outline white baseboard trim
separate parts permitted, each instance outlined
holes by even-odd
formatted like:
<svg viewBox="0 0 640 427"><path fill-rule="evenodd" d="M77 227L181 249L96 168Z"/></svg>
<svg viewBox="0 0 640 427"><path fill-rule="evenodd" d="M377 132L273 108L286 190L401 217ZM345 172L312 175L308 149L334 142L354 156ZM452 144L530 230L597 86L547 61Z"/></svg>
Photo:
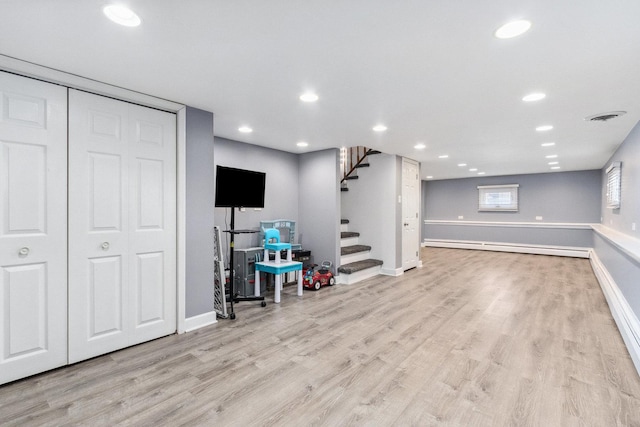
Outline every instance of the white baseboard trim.
<svg viewBox="0 0 640 427"><path fill-rule="evenodd" d="M632 359L638 373L640 376L640 322L629 305L616 283L598 257L595 251L590 251L590 260L592 268L601 287L615 321Z"/></svg>
<svg viewBox="0 0 640 427"><path fill-rule="evenodd" d="M205 313L191 317L185 319L185 332L191 332L198 329L217 323L217 317L215 311Z"/></svg>
<svg viewBox="0 0 640 427"><path fill-rule="evenodd" d="M396 277L404 274L404 270L401 268L392 269L386 268L381 268L380 273L380 274L390 276Z"/></svg>
<svg viewBox="0 0 640 427"><path fill-rule="evenodd" d="M468 249L518 253L561 256L584 258L589 258L590 248L553 246L493 242L452 240L425 239L422 244L426 247L438 247L445 248Z"/></svg>

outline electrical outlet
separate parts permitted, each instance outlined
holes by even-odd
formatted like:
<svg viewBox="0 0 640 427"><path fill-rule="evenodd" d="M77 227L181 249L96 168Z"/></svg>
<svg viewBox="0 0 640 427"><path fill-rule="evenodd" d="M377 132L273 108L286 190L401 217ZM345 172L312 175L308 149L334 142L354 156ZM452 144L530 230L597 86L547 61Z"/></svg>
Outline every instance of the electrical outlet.
<svg viewBox="0 0 640 427"><path fill-rule="evenodd" d="M634 223L636 222L632 223L631 227L632 231L636 231L636 223Z"/></svg>
<svg viewBox="0 0 640 427"><path fill-rule="evenodd" d="M539 221L542 221L543 219L543 217L541 216L536 216L535 219Z"/></svg>
<svg viewBox="0 0 640 427"><path fill-rule="evenodd" d="M460 220L464 219L464 216L463 215L459 215L458 218Z"/></svg>

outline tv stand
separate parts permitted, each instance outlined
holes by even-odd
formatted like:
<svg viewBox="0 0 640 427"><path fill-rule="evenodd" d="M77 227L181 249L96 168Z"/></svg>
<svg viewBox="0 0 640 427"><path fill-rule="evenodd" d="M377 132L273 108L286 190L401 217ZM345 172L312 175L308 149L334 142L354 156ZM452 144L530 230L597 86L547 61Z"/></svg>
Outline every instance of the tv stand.
<svg viewBox="0 0 640 427"><path fill-rule="evenodd" d="M230 282L229 286L230 292L230 309L229 316L233 321L236 317L234 310L234 304L243 301L262 301L261 306L266 308L266 301L264 300L264 296L242 297L236 295L235 289L234 266L234 236L237 234L245 234L256 233L260 230L234 230L235 222L235 207L231 207L231 216L230 229L223 232L230 234L230 278L229 276Z"/></svg>

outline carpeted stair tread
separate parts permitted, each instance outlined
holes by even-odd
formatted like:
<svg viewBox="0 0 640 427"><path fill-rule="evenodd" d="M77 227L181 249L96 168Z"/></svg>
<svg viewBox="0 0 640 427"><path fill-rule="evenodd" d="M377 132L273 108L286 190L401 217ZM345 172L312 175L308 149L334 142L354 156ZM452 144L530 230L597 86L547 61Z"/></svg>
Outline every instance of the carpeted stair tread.
<svg viewBox="0 0 640 427"><path fill-rule="evenodd" d="M343 231L342 233L341 231L341 239L347 238L358 237L360 236L360 233L356 232Z"/></svg>
<svg viewBox="0 0 640 427"><path fill-rule="evenodd" d="M343 247L341 249L341 255L348 255L356 253L369 251L371 250L371 246L363 245L353 245L349 246Z"/></svg>
<svg viewBox="0 0 640 427"><path fill-rule="evenodd" d="M383 264L383 261L374 259L368 259L364 260L355 262L343 265L338 268L338 272L346 274L351 274L363 270L373 267L379 266Z"/></svg>

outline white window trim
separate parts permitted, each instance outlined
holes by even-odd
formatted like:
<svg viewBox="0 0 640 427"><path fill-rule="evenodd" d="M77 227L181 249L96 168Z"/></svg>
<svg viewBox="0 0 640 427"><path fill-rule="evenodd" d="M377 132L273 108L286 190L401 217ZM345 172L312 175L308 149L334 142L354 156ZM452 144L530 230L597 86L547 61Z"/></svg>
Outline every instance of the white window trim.
<svg viewBox="0 0 640 427"><path fill-rule="evenodd" d="M519 184L507 184L503 185L489 185L477 186L478 190L478 211L482 212L486 211L491 212L517 212L519 207L518 192ZM499 193L501 194L509 193L509 203L503 203L499 201L495 203L488 203L487 197L491 194Z"/></svg>
<svg viewBox="0 0 640 427"><path fill-rule="evenodd" d="M610 209L619 209L621 202L621 162L613 162L606 170L607 175L606 190L606 207Z"/></svg>

